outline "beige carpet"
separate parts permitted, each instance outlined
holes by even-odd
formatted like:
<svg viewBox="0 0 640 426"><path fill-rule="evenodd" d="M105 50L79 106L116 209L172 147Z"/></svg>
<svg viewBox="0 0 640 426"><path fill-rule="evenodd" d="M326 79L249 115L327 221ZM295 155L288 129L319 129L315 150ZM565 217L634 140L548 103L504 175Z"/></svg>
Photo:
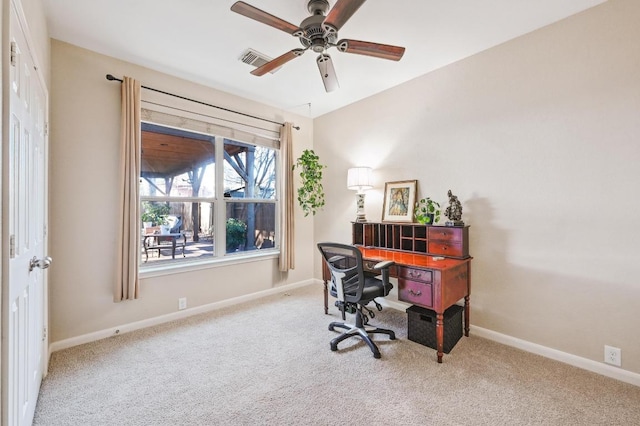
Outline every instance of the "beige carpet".
<svg viewBox="0 0 640 426"><path fill-rule="evenodd" d="M373 359L369 349L357 337L343 342L339 352L329 351L329 341L338 333L327 330L328 323L339 316L334 307L328 316L323 314L321 286L314 285L238 306L60 351L53 354L49 374L43 382L34 422L38 425L418 425L640 425L640 388L473 336L461 339L441 365L435 362L435 351L406 339L406 314L392 309L378 313L372 323L396 330L398 340L390 341L384 336L376 337L383 358Z"/></svg>

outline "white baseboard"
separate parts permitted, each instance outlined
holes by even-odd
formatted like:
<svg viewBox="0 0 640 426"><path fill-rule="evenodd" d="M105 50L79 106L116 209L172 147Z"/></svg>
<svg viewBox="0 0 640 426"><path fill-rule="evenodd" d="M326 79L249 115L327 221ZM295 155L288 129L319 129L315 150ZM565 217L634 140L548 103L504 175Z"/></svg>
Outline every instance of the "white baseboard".
<svg viewBox="0 0 640 426"><path fill-rule="evenodd" d="M637 386L640 386L640 374L574 355L537 344L493 331L483 328L471 325L471 334L480 337L513 347L548 358L599 374Z"/></svg>
<svg viewBox="0 0 640 426"><path fill-rule="evenodd" d="M208 312L241 303L259 299L271 295L317 283L318 280L311 279L295 283L277 287L266 290L200 306L179 311L159 316L98 331L54 342L49 345L49 356L54 352L75 346L99 340L121 334L153 326L199 314Z"/></svg>

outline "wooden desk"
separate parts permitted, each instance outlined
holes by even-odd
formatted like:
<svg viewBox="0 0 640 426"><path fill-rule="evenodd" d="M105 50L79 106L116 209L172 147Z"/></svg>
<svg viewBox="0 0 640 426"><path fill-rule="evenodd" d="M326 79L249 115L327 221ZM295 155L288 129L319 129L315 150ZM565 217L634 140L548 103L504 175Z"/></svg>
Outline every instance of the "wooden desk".
<svg viewBox="0 0 640 426"><path fill-rule="evenodd" d="M460 300L464 299L464 335L469 337L470 299L471 267L471 258L459 259L447 258L435 261L431 255L373 248L359 247L363 255L365 271L374 272L373 267L378 261L389 260L395 261L395 265L390 268L390 276L398 278L398 300L424 307L436 312L437 361L442 364L444 335L444 311ZM325 314L328 313L328 282L331 278L327 267L323 264Z"/></svg>

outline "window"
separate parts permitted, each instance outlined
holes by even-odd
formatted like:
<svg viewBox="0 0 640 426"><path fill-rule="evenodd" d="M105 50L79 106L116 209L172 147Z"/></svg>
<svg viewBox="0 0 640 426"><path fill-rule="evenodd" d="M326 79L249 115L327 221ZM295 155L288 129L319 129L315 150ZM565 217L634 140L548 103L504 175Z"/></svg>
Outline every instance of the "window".
<svg viewBox="0 0 640 426"><path fill-rule="evenodd" d="M276 249L276 233L276 174L277 152L274 148L148 123L143 123L140 184L142 233L141 268L206 261L227 256L240 256L257 250ZM226 232L215 232L221 228Z"/></svg>

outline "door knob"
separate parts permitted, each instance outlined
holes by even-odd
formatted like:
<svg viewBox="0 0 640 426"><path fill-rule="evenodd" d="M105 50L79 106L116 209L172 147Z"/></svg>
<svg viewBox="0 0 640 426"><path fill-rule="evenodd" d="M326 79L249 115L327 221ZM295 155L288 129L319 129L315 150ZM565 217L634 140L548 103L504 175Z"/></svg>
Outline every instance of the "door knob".
<svg viewBox="0 0 640 426"><path fill-rule="evenodd" d="M43 259L39 259L35 256L30 260L29 269L30 272L37 267L41 269L47 269L50 265L52 262L52 258L49 256L44 257Z"/></svg>

